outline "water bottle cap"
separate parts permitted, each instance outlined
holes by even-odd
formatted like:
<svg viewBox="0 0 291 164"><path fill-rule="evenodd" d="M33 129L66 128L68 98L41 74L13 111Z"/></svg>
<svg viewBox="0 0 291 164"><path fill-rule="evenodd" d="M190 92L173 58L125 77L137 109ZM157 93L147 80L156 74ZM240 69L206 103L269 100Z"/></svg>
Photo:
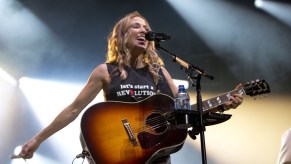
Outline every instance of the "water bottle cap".
<svg viewBox="0 0 291 164"><path fill-rule="evenodd" d="M179 85L178 88L179 92L185 92L185 90L184 85Z"/></svg>

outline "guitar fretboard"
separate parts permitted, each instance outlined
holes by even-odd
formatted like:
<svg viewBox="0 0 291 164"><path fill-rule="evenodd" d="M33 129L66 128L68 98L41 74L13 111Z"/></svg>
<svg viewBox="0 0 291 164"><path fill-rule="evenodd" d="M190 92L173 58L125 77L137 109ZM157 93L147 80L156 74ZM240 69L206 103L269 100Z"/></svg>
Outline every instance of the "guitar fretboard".
<svg viewBox="0 0 291 164"><path fill-rule="evenodd" d="M228 101L229 101L232 94L239 94L243 96L246 95L246 94L243 88L235 90L234 90L218 96L204 101L202 102L202 106L203 112L205 112L218 106L223 104ZM193 110L197 110L197 104L193 104L195 105L191 105L191 109Z"/></svg>

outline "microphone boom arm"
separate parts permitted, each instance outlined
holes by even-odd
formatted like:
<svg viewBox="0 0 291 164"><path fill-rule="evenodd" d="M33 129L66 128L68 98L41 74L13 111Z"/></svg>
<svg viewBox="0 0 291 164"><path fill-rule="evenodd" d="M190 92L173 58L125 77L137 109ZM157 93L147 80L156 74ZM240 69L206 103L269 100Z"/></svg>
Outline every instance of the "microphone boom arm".
<svg viewBox="0 0 291 164"><path fill-rule="evenodd" d="M157 42L155 42L155 45L157 49L160 49L164 51L168 54L172 56L172 61L175 62L179 63L179 64L187 70L189 74L188 73L188 77L190 75L191 79L193 79L193 77L191 77L192 76L192 72L195 71L199 74L211 80L215 79L214 78L214 76L208 73L202 69L197 66L192 64L185 60L172 53L165 49Z"/></svg>

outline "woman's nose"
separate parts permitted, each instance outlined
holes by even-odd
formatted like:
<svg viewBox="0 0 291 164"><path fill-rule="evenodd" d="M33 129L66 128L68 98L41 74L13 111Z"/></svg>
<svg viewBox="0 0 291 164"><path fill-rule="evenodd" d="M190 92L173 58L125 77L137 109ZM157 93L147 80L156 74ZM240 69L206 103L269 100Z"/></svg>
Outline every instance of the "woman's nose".
<svg viewBox="0 0 291 164"><path fill-rule="evenodd" d="M141 32L145 34L146 32L147 34L147 30L145 28L141 28Z"/></svg>

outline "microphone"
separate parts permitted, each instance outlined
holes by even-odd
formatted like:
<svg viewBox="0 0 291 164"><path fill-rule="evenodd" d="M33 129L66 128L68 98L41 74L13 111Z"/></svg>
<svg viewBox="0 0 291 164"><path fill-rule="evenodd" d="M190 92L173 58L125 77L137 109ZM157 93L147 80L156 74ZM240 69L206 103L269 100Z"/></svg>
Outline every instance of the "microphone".
<svg viewBox="0 0 291 164"><path fill-rule="evenodd" d="M172 39L170 38L172 37L164 33L158 33L151 31L150 31L145 34L145 38L149 41L164 41Z"/></svg>

